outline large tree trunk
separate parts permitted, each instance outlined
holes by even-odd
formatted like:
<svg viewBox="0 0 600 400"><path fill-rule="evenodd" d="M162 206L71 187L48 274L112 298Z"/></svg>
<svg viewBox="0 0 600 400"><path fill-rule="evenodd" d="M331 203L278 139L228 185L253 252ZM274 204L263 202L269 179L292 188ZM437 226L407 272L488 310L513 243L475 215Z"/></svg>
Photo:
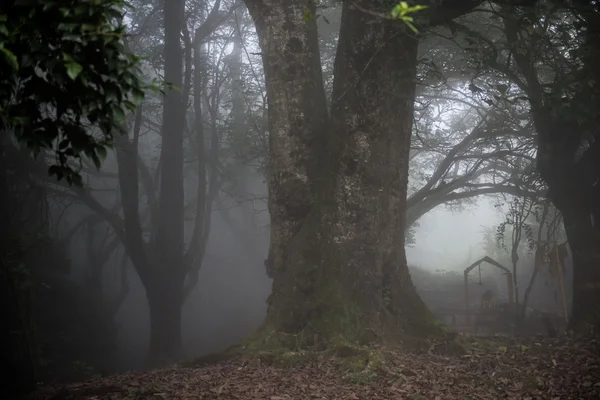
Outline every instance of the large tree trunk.
<svg viewBox="0 0 600 400"><path fill-rule="evenodd" d="M408 176L408 163L414 103L418 41L402 23L386 20L366 13L346 4L343 9L340 35L334 73L335 78L332 99L332 119L336 151L335 179L333 185L334 212L330 239L337 248L337 263L331 263L347 296L360 306L362 317L370 317L369 328L390 327L392 332L400 330L423 333L431 326L432 317L417 294L409 276L404 248L405 218ZM374 7L371 1L362 1L363 8Z"/></svg>
<svg viewBox="0 0 600 400"><path fill-rule="evenodd" d="M318 197L319 165L321 160L313 155L326 149L324 141L328 132L328 120L317 39L316 24L314 20L305 20L305 9L316 10L313 1L274 0L248 0L246 3L255 22L262 51L267 88L269 115L269 158L268 173L269 207L271 222L270 249L266 264L268 275L274 279L266 325L274 325L275 329L286 331L299 331L307 321L306 312L308 308L306 291L312 287L309 275L310 264L294 265L291 257L303 255L301 250L296 251L291 247L303 245L299 233L303 228L308 238L317 236L318 226L307 227L306 221L312 205Z"/></svg>
<svg viewBox="0 0 600 400"><path fill-rule="evenodd" d="M247 0L248 5L256 24L263 56L269 103L270 161L269 170L269 194L271 218L271 245L267 267L274 281L265 327L270 331L293 333L303 332L306 339L326 341L339 336L349 339L360 339L364 333L396 334L402 331L424 334L431 332L433 318L418 296L409 276L404 249L404 232L409 145L411 132L416 70L417 42L401 23L383 20L344 5L336 65L331 121L328 117L320 66L315 20L305 18L305 9L316 13L313 1Z"/></svg>
<svg viewBox="0 0 600 400"><path fill-rule="evenodd" d="M179 361L183 355L183 350L181 338L181 330L183 298L183 279L172 271L166 270L164 274L156 274L146 287L146 293L150 314L150 328L151 336L149 350L149 366L158 366Z"/></svg>
<svg viewBox="0 0 600 400"><path fill-rule="evenodd" d="M570 319L570 329L579 334L587 335L600 333L600 226L594 226L594 220L597 216L594 212L596 206L592 193L595 189L591 181L589 168L574 161L576 148L564 142L570 141L566 125L555 121L552 128L538 119L536 124L539 132L538 159L538 169L550 188L548 196L562 215L573 260L573 296ZM553 118L547 117L549 122Z"/></svg>
<svg viewBox="0 0 600 400"><path fill-rule="evenodd" d="M600 231L592 223L593 214L590 213L591 205L585 188L580 185L573 185L573 187L560 193L553 193L552 200L563 216L564 224L572 254L573 264L573 294L570 321L570 327L575 333L586 335L600 333ZM573 181L572 174L568 181Z"/></svg>

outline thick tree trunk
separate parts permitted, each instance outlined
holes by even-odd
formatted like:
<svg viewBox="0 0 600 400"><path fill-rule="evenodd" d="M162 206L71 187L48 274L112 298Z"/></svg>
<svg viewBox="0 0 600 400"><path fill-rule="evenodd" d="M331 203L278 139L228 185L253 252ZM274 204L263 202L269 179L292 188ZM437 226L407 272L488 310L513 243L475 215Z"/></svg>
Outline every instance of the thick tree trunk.
<svg viewBox="0 0 600 400"><path fill-rule="evenodd" d="M408 166L415 88L418 39L400 22L391 22L345 5L343 11L340 35L334 73L335 77L332 98L332 118L335 141L339 149L333 193L335 208L334 219L331 223L332 242L337 246L337 273L348 296L360 305L364 317L370 316L375 327L389 326L394 331L403 330L422 333L431 326L432 317L417 294L409 275L404 248L406 200L407 196ZM373 2L363 1L363 8L373 7Z"/></svg>
<svg viewBox="0 0 600 400"><path fill-rule="evenodd" d="M307 320L307 290L311 289L309 270L314 267L308 263L295 266L291 258L302 255L301 249L297 251L292 247L304 245L303 240L298 238L300 231L304 229L306 238L316 237L319 226L304 227L308 215L319 194L317 183L322 172L319 167L322 158L317 155L326 149L325 143L328 127L328 119L322 78L315 20L305 20L305 9L316 11L313 0L249 0L245 1L255 22L262 51L267 88L269 115L269 158L268 173L269 207L271 222L270 249L266 264L268 275L274 279L266 325L274 324L276 329L286 332L299 331Z"/></svg>
<svg viewBox="0 0 600 400"><path fill-rule="evenodd" d="M570 319L570 327L575 333L585 335L600 333L600 227L594 225L594 220L596 216L594 212L596 206L591 192L595 189L589 182L588 172L572 162L575 151L564 145L560 141L550 142L548 138L552 130L540 131L540 144L538 148L538 166L542 175L550 187L549 197L562 215L573 260L573 298Z"/></svg>
<svg viewBox="0 0 600 400"><path fill-rule="evenodd" d="M167 270L161 280L157 274L147 286L146 291L150 314L150 341L148 361L148 365L152 367L156 367L176 362L180 360L183 356L183 351L181 335L181 321L183 301L183 279Z"/></svg>
<svg viewBox="0 0 600 400"><path fill-rule="evenodd" d="M305 10L315 10L313 1L249 0L247 4L256 23L263 55L269 103L270 156L269 175L269 194L272 230L268 269L274 280L265 329L290 333L303 333L305 338L326 341L339 336L349 339L360 339L367 331L386 336L404 331L423 334L431 332L433 318L418 296L409 276L404 249L404 232L409 145L411 132L416 70L417 40L408 33L402 23L387 21L344 6L335 73L331 122L328 118L321 74L315 20L305 18Z"/></svg>
<svg viewBox="0 0 600 400"><path fill-rule="evenodd" d="M575 333L585 335L600 333L600 227L594 225L597 204L593 194L595 189L594 166L595 160L585 160L589 157L594 157L592 148L587 150L591 154L585 154L578 161L574 162L578 144L576 133L572 135L566 134L573 127L567 122L557 121L548 116L542 119L543 111L539 111L537 116L534 114L539 134L538 155L538 169L550 188L548 196L562 215L573 259L573 299L569 326Z"/></svg>
<svg viewBox="0 0 600 400"><path fill-rule="evenodd" d="M553 200L563 216L565 228L568 237L573 259L573 295L570 319L570 327L575 333L584 335L595 334L600 334L600 232L593 226L588 204L580 187L578 193L573 187L574 191L564 193L559 200L557 195L553 196Z"/></svg>

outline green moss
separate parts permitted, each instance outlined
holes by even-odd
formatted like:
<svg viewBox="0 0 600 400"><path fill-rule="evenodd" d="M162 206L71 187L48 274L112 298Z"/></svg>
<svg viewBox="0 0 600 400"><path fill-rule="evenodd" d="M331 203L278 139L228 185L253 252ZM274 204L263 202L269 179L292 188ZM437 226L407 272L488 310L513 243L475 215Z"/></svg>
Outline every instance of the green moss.
<svg viewBox="0 0 600 400"><path fill-rule="evenodd" d="M283 368L295 367L304 363L312 360L317 356L317 352L310 348L309 344L315 340L305 337L304 332L297 334L293 334L278 332L268 325L266 325L241 343L236 350L237 354L251 361L256 361Z"/></svg>
<svg viewBox="0 0 600 400"><path fill-rule="evenodd" d="M355 368L352 370L346 370L346 377L352 382L356 384L366 384L376 379L382 370L384 365L384 358L382 353L378 351L373 350L367 351L361 356L355 356L348 358L345 364L345 368Z"/></svg>
<svg viewBox="0 0 600 400"><path fill-rule="evenodd" d="M343 373L350 373L352 374L362 372L366 368L367 364L367 360L362 356L352 356L341 359L339 362L339 365Z"/></svg>
<svg viewBox="0 0 600 400"><path fill-rule="evenodd" d="M330 342L328 350L329 353L338 357L342 358L365 354L366 350L363 348L347 340L347 339L340 335L333 338Z"/></svg>
<svg viewBox="0 0 600 400"><path fill-rule="evenodd" d="M349 342L373 343L378 336L373 334L379 327L372 325L372 319L366 315L361 307L351 296L347 288L343 287L336 275L337 269L335 255L329 254L328 259L320 268L314 291L307 304L311 311L310 318L305 329L311 336L316 335L321 342L329 342L334 339L340 337Z"/></svg>
<svg viewBox="0 0 600 400"><path fill-rule="evenodd" d="M239 348L240 352L246 354L250 354L254 352L265 351L276 351L297 350L303 348L303 343L301 343L302 335L285 333L275 330L272 326L267 324L252 335L243 341Z"/></svg>

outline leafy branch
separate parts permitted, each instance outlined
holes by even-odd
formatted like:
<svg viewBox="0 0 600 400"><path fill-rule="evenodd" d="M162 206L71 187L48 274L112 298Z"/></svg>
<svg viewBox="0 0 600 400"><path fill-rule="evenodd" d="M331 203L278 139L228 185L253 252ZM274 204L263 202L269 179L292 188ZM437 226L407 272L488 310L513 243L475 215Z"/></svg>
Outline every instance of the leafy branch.
<svg viewBox="0 0 600 400"><path fill-rule="evenodd" d="M423 5L419 5L409 6L407 2L400 2L392 9L391 13L392 19L399 19L403 21L414 33L418 33L417 28L413 25L414 19L410 14L429 8Z"/></svg>

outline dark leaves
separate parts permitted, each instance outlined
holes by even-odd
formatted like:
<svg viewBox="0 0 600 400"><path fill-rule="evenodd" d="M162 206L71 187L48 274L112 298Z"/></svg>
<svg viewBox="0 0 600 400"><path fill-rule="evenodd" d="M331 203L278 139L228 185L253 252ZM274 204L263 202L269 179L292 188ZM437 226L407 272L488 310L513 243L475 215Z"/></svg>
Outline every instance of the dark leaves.
<svg viewBox="0 0 600 400"><path fill-rule="evenodd" d="M599 348L597 341L578 341L567 338L544 340L490 337L479 340L470 340L470 350L467 355L457 356L439 354L433 351L428 354L399 353L383 348L376 349L385 357L385 364L368 380L355 380L341 368L341 359L317 353L308 360L283 368L276 368L264 362L235 359L195 368L176 367L144 373L129 373L83 383L71 384L61 388L41 388L30 399L46 399L60 391L66 399L85 398L112 399L154 399L158 398L181 399L269 399L273 400L292 399L458 399L513 399L596 398L600 397ZM432 349L441 347L431 344Z"/></svg>
<svg viewBox="0 0 600 400"><path fill-rule="evenodd" d="M69 166L83 156L90 157L96 166L100 167L106 145L110 143L114 134L125 122L125 109L132 110L143 100L145 90L154 86L146 85L139 79L139 58L128 52L123 41L125 27L121 21L124 10L129 5L124 1L67 0L53 1L32 0L21 6L12 6L12 2L0 5L0 127L7 129L34 154L48 148L56 154L56 164L49 170L50 174L73 183L81 182L78 173ZM91 135L93 127L100 128L100 137Z"/></svg>

